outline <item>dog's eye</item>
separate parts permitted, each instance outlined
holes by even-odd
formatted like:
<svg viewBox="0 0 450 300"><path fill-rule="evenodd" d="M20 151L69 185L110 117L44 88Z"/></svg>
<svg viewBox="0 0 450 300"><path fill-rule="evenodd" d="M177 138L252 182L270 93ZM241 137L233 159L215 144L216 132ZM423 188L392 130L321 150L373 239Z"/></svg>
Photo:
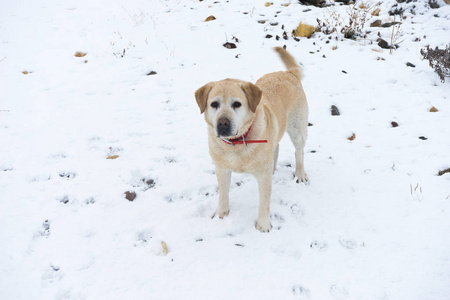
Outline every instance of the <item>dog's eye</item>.
<svg viewBox="0 0 450 300"><path fill-rule="evenodd" d="M235 109L241 107L242 104L239 102L234 102L232 105L233 108Z"/></svg>
<svg viewBox="0 0 450 300"><path fill-rule="evenodd" d="M214 108L218 108L219 107L219 103L216 101L215 101L211 103L211 107Z"/></svg>

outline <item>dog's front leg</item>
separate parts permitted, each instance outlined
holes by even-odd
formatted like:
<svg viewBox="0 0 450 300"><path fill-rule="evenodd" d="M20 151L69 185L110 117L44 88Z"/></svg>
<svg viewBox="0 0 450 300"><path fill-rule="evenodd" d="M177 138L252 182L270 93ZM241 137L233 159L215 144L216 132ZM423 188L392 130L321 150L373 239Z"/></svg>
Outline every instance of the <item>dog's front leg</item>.
<svg viewBox="0 0 450 300"><path fill-rule="evenodd" d="M216 210L212 216L213 219L217 214L221 219L229 214L229 191L231 179L231 170L224 169L216 166L216 174L218 182L219 190L219 202Z"/></svg>
<svg viewBox="0 0 450 300"><path fill-rule="evenodd" d="M257 229L262 232L269 232L272 227L270 220L270 204L272 184L272 169L268 169L260 173L255 175L258 182L259 190L259 211L256 226Z"/></svg>

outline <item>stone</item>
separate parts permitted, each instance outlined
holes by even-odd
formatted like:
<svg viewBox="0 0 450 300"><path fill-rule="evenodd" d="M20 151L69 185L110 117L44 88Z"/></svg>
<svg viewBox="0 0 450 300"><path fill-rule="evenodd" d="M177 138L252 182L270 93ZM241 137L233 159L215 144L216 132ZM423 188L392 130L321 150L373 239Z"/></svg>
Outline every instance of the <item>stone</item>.
<svg viewBox="0 0 450 300"><path fill-rule="evenodd" d="M126 199L130 201L133 201L136 197L136 193L133 191L126 191L124 194Z"/></svg>
<svg viewBox="0 0 450 300"><path fill-rule="evenodd" d="M335 105L332 105L330 109L331 111L331 115L334 116L339 116L340 114L339 110L338 109Z"/></svg>
<svg viewBox="0 0 450 300"><path fill-rule="evenodd" d="M375 21L369 25L371 26L369 27L380 27L382 26L382 22L381 20L377 20Z"/></svg>

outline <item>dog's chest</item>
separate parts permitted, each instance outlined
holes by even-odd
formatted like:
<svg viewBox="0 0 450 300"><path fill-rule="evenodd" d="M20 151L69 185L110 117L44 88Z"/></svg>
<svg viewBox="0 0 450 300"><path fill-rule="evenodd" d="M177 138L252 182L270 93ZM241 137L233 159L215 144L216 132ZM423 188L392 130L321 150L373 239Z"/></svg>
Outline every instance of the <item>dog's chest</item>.
<svg viewBox="0 0 450 300"><path fill-rule="evenodd" d="M210 153L213 160L216 165L222 168L228 169L234 172L243 173L251 173L254 171L259 169L270 162L266 162L264 159L264 155L261 155L261 146L257 146L253 145L249 146L242 145L230 146L233 147L241 147L239 148L222 150L224 149L210 149Z"/></svg>

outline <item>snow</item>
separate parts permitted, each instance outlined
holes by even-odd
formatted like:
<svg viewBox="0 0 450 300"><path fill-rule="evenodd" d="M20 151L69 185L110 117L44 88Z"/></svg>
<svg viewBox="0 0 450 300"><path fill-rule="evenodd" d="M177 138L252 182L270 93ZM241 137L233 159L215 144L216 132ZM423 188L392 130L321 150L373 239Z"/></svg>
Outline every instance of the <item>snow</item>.
<svg viewBox="0 0 450 300"><path fill-rule="evenodd" d="M450 299L450 174L436 175L450 166L450 89L421 58L420 50L427 45L443 48L449 42L450 6L439 0L439 9L432 9L423 1L401 4L409 9L415 4L416 14L405 12L399 47L391 53L376 46L377 33L389 41L392 28L375 28L366 39L353 41L315 33L312 38L295 41L290 34L300 21L313 25L327 13L327 9L303 6L296 1L275 1L267 8L264 1L186 0L143 1L86 1L22 0L3 3L0 13L0 299L430 299L439 300ZM288 138L281 141L279 162L273 178L271 213L272 231L265 235L254 229L258 204L257 183L251 175L233 174L230 196L231 215L222 220L210 218L218 201L217 183L207 145L206 126L194 99L194 90L209 81L232 77L254 82L263 74L284 69L271 47L284 45L303 65L305 77L303 83L310 107L310 125L305 158L310 184L296 184L293 178L294 150ZM383 22L394 21L387 13L396 0L381 2L380 18ZM330 116L330 105L337 105L342 115ZM124 198L125 191L137 192L134 202ZM237 49L226 49L221 45L228 41L236 43ZM345 15L346 6L336 6L336 10ZM85 57L74 57L76 51L88 53ZM283 40L283 24L290 39ZM211 14L217 20L203 22ZM433 105L440 111L428 112ZM167 243L167 255L161 244Z"/></svg>

